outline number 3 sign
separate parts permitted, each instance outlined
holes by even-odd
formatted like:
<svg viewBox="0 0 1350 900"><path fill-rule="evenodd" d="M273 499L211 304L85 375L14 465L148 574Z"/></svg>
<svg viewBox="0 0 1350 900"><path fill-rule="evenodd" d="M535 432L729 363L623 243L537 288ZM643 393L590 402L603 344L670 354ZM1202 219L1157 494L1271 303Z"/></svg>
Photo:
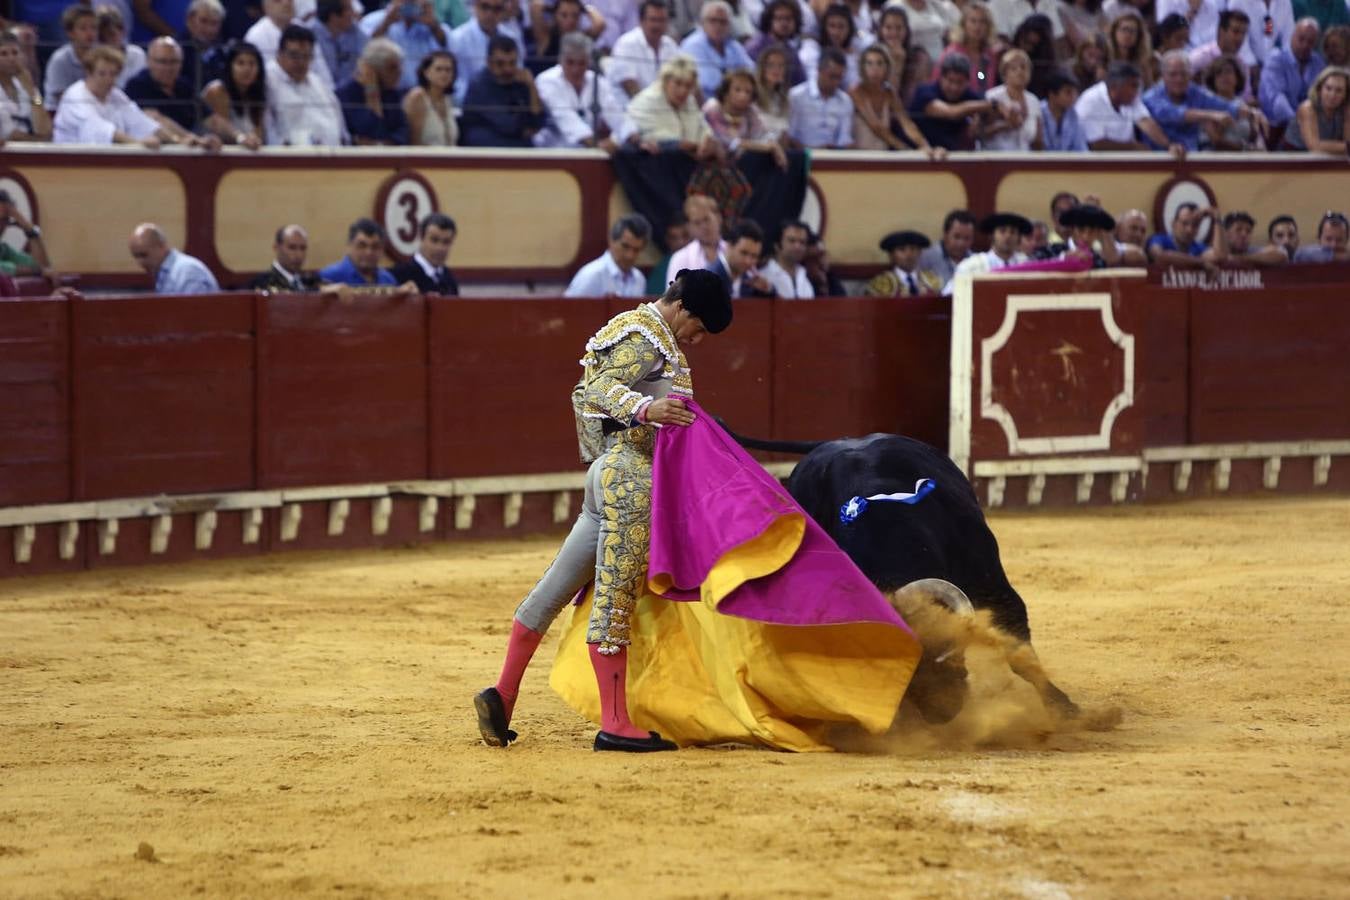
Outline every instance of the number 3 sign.
<svg viewBox="0 0 1350 900"><path fill-rule="evenodd" d="M418 226L425 217L439 209L437 197L430 183L419 174L409 171L399 171L385 180L378 191L375 206L375 218L386 231L387 239L386 249L390 256L400 262L410 259L419 247Z"/></svg>

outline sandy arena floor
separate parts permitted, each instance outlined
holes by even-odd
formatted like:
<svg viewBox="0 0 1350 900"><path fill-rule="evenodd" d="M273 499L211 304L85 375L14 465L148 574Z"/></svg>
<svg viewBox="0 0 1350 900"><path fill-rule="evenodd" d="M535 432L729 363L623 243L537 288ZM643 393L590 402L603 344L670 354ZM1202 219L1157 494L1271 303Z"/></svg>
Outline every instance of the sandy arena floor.
<svg viewBox="0 0 1350 900"><path fill-rule="evenodd" d="M863 753L792 755L742 748L696 749L641 758L590 752L592 729L546 687L552 640L527 680L516 725L523 738L506 752L480 744L468 700L495 677L513 606L551 557L555 538L350 554L309 555L0 582L0 897L338 896L353 897L1319 897L1350 896L1350 499L1261 500L994 517L1011 578L1028 600L1037 648L1052 677L1083 705L1123 709L1117 730L1036 735L1021 726L1029 689L987 665L968 713L941 732L912 727Z"/></svg>

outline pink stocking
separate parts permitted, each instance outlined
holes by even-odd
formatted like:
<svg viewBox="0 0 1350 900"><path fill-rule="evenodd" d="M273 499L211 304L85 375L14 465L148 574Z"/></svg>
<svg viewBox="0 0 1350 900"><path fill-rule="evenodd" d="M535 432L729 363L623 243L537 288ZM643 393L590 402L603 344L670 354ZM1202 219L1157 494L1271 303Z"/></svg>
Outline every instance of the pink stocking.
<svg viewBox="0 0 1350 900"><path fill-rule="evenodd" d="M599 644L588 644L588 649L598 683L602 715L601 720L601 729L609 734L637 738L647 738L650 733L635 726L629 718L626 697L626 676L628 657L628 648L623 646L618 654L608 655L599 652Z"/></svg>
<svg viewBox="0 0 1350 900"><path fill-rule="evenodd" d="M496 688L504 704L508 723L511 719L523 676L544 635L530 629L517 620L513 620L513 625L503 666Z"/></svg>

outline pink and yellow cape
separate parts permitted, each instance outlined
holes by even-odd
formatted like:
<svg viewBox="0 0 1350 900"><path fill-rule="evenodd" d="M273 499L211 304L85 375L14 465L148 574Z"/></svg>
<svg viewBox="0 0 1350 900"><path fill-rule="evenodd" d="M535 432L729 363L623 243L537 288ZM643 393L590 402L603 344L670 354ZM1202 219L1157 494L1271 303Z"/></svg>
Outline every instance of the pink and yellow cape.
<svg viewBox="0 0 1350 900"><path fill-rule="evenodd" d="M739 742L795 751L830 750L829 732L842 724L881 734L890 727L921 652L917 640L887 600L775 479L691 401L697 420L692 426L660 428L654 456L650 554L646 594L639 600L630 651L627 696L632 720L684 745ZM584 641L591 600L589 591L569 612L549 683L569 705L598 723L599 695Z"/></svg>

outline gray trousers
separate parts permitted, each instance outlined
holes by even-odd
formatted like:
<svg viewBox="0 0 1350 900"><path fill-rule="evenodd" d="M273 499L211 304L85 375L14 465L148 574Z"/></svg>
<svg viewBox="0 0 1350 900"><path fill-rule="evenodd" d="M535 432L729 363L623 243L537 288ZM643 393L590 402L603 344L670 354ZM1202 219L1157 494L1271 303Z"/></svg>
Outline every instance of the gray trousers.
<svg viewBox="0 0 1350 900"><path fill-rule="evenodd" d="M581 512L550 566L517 608L514 619L537 633L544 634L558 615L585 585L594 579L599 557L599 542L603 517L597 504L603 455L592 463L587 473Z"/></svg>

